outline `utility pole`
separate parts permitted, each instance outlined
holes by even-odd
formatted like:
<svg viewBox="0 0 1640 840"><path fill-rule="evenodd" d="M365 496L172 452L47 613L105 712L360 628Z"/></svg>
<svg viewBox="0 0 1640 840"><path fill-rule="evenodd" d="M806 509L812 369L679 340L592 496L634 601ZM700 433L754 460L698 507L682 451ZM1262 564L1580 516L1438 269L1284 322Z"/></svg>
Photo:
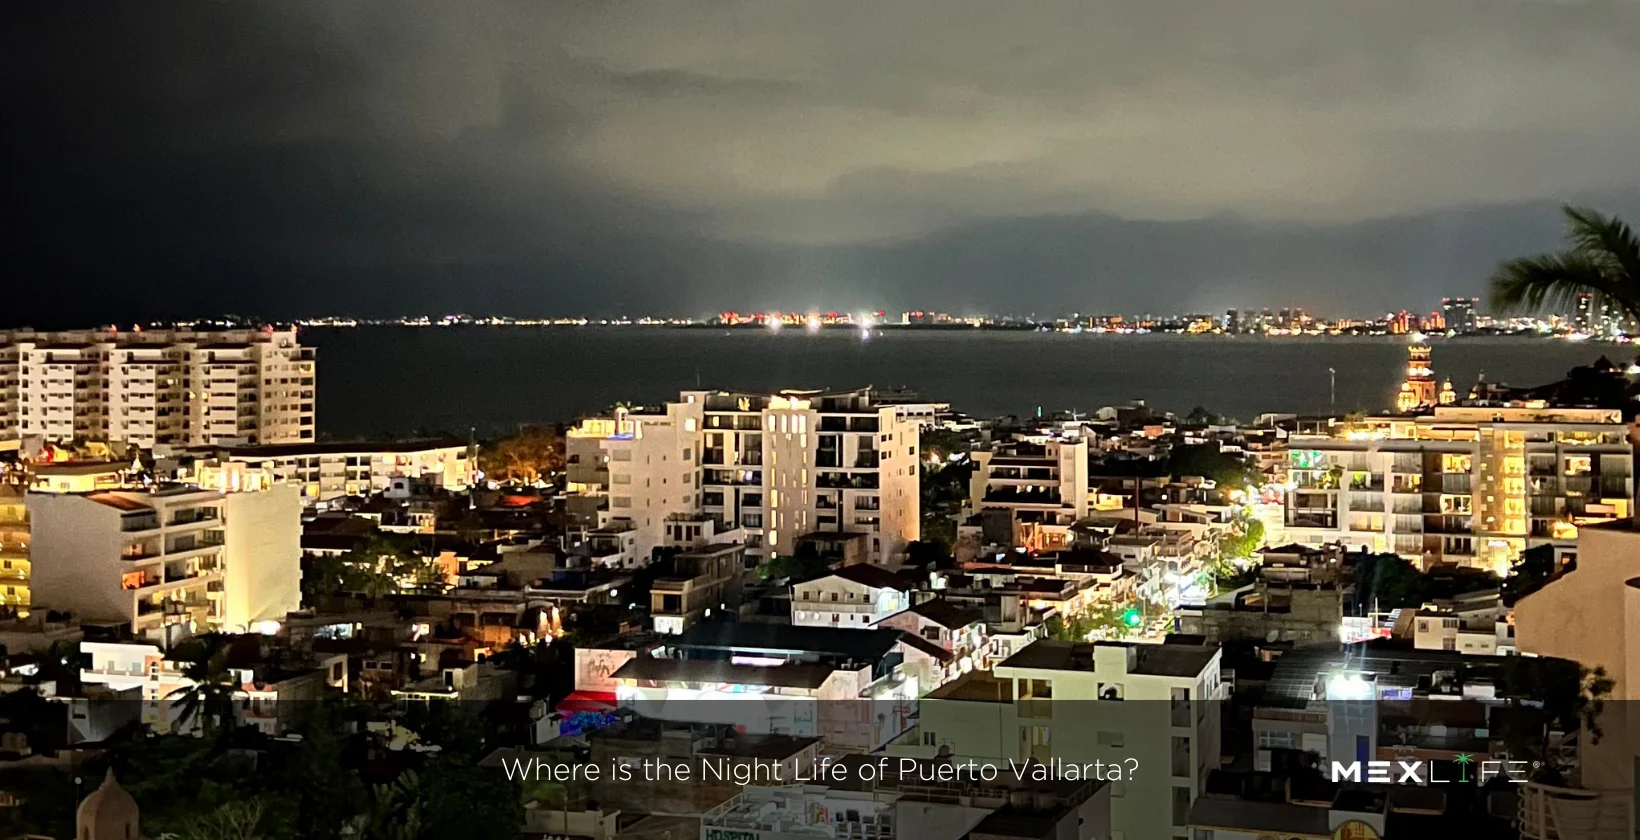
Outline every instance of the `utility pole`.
<svg viewBox="0 0 1640 840"><path fill-rule="evenodd" d="M1329 367L1329 414L1336 414L1336 371L1334 367Z"/></svg>

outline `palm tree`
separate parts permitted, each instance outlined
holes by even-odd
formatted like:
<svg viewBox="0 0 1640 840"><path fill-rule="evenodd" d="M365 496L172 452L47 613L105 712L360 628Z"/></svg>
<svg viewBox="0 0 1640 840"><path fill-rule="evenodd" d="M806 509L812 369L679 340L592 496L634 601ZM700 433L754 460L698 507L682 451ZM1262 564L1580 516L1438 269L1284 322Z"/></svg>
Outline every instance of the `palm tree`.
<svg viewBox="0 0 1640 840"><path fill-rule="evenodd" d="M64 696L77 694L80 686L81 669L89 664L89 657L82 654L78 642L66 641L55 641L36 657L37 671L27 682L37 684L50 681L55 683L55 693Z"/></svg>
<svg viewBox="0 0 1640 840"><path fill-rule="evenodd" d="M1558 252L1509 260L1500 265L1490 281L1495 310L1501 312L1552 309L1575 310L1581 298L1587 300L1591 311L1616 310L1631 324L1640 324L1640 236L1623 220L1591 209L1564 206L1563 211L1567 219L1566 248ZM1631 473L1636 479L1631 507L1636 521L1640 523L1640 426L1631 423L1628 436L1633 450Z"/></svg>
<svg viewBox="0 0 1640 840"><path fill-rule="evenodd" d="M191 681L191 686L178 692L174 702L178 709L177 728L183 728L197 719L207 736L231 728L234 720L233 696L238 687L233 683L233 673L227 668L232 646L230 638L217 634L210 634L190 641L178 654L183 664L182 675Z"/></svg>
<svg viewBox="0 0 1640 840"><path fill-rule="evenodd" d="M1622 220L1588 208L1563 207L1567 222L1566 247L1557 252L1513 259L1500 264L1490 281L1494 307L1499 312L1535 311L1549 308L1565 311L1576 307L1580 299L1587 295L1591 304L1622 313L1627 318L1640 323L1640 237Z"/></svg>

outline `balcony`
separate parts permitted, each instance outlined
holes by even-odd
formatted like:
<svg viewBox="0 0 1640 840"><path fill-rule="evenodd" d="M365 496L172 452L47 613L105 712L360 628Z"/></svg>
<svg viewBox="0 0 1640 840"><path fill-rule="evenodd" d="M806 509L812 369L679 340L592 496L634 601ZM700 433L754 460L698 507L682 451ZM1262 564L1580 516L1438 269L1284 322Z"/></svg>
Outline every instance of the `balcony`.
<svg viewBox="0 0 1640 840"><path fill-rule="evenodd" d="M157 513L150 512L141 514L123 516L121 520L121 531L127 533L146 531L160 528L160 523Z"/></svg>
<svg viewBox="0 0 1640 840"><path fill-rule="evenodd" d="M123 547L120 555L122 560L129 561L141 561L161 556L161 552L158 546L138 544Z"/></svg>
<svg viewBox="0 0 1640 840"><path fill-rule="evenodd" d="M1471 493L1472 477L1467 474L1446 474L1441 477L1441 492L1448 494L1467 494Z"/></svg>
<svg viewBox="0 0 1640 840"><path fill-rule="evenodd" d="M1049 505L1059 505L1061 501L1059 493L1055 490L1043 489L1036 490L1012 487L994 487L987 490L982 502L999 503Z"/></svg>
<svg viewBox="0 0 1640 840"><path fill-rule="evenodd" d="M218 518L215 508L192 508L179 511L174 514L167 524L168 528L204 522L214 521Z"/></svg>
<svg viewBox="0 0 1640 840"><path fill-rule="evenodd" d="M1425 517L1424 526L1424 534L1460 534L1467 535L1472 533L1472 518L1467 516L1449 516L1434 515Z"/></svg>
<svg viewBox="0 0 1640 840"><path fill-rule="evenodd" d="M1629 822L1632 803L1629 793L1614 791L1602 792L1553 786L1532 781L1520 787L1519 806L1519 825L1522 838L1529 840L1569 840L1573 838L1620 838L1629 836Z"/></svg>
<svg viewBox="0 0 1640 840"><path fill-rule="evenodd" d="M840 473L820 473L816 482L816 487L831 489L851 488L856 489L875 489L879 487L879 481L878 474L874 473L858 475L851 475Z"/></svg>

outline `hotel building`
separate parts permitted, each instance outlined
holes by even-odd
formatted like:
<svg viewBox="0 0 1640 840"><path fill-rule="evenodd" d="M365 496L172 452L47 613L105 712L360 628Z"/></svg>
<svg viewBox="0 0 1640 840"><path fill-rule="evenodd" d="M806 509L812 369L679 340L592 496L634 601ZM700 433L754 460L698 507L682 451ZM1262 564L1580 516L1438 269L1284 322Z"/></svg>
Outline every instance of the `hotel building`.
<svg viewBox="0 0 1640 840"><path fill-rule="evenodd" d="M1523 549L1546 543L1573 545L1580 525L1628 516L1632 496L1631 451L1620 411L1605 409L1438 405L1425 414L1373 417L1337 426L1335 437L1296 435L1289 440L1285 526L1291 540L1312 544L1331 542L1401 555L1423 563L1450 562L1504 572Z"/></svg>
<svg viewBox="0 0 1640 840"><path fill-rule="evenodd" d="M748 555L793 554L802 538L816 534L863 534L868 540L868 558L877 563L894 556L920 534L918 437L922 421L933 415L931 405L905 403L877 404L870 389L844 392L783 391L777 394L693 391L662 407L619 411L609 424L583 424L573 445L580 461L591 459L585 438L607 430L600 442L600 464L578 464L587 475L586 492L596 494L597 466L607 468L607 506L598 511L601 526L628 521L637 534L636 556L645 563L655 547L663 545L667 517L680 514L704 514L718 520L724 529L744 528Z"/></svg>
<svg viewBox="0 0 1640 840"><path fill-rule="evenodd" d="M273 444L314 440L314 350L300 346L295 330L237 330L198 332L185 330L37 332L26 330L0 331L0 440L36 437L51 441L84 440L124 441L141 447L219 444Z"/></svg>
<svg viewBox="0 0 1640 840"><path fill-rule="evenodd" d="M129 623L135 637L164 646L189 635L214 630L244 631L269 621L279 621L300 606L300 501L294 487L282 486L255 492L225 493L179 486L155 491L109 491L86 494L29 493L26 500L31 529L32 590L36 602L75 614L83 620Z"/></svg>

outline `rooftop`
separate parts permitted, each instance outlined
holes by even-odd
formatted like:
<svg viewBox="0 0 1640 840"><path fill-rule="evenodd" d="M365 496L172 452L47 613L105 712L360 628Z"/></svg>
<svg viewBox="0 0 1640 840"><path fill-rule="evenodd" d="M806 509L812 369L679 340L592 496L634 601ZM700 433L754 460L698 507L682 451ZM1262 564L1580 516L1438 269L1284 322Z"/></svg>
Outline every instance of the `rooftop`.
<svg viewBox="0 0 1640 840"><path fill-rule="evenodd" d="M1138 644L1117 642L1074 643L1051 640L1038 640L1005 660L996 667L1095 672L1095 650L1100 647L1120 647L1132 651L1134 658L1128 674L1183 678L1196 677L1209 667L1218 652L1218 646L1202 647L1179 645Z"/></svg>
<svg viewBox="0 0 1640 840"><path fill-rule="evenodd" d="M628 661L611 675L611 679L669 681L814 689L819 688L834 671L831 667L819 665L789 664L768 667L736 664L718 661L663 659L648 657L637 657Z"/></svg>
<svg viewBox="0 0 1640 840"><path fill-rule="evenodd" d="M266 458L338 454L406 453L453 448L467 448L468 442L446 438L414 440L307 443L233 447L225 450L227 456L245 458Z"/></svg>
<svg viewBox="0 0 1640 840"><path fill-rule="evenodd" d="M691 627L673 641L670 646L679 649L766 651L796 654L809 653L827 654L865 661L876 661L892 650L902 637L901 631L889 629L854 629L798 626L775 624L708 621Z"/></svg>
<svg viewBox="0 0 1640 840"><path fill-rule="evenodd" d="M980 612L966 609L958 606L944 598L934 598L912 606L906 611L923 617L948 629L960 629L983 621L983 616Z"/></svg>
<svg viewBox="0 0 1640 840"><path fill-rule="evenodd" d="M1303 709L1313 701L1319 676L1336 668L1346 668L1350 671L1374 676L1376 688L1381 695L1387 690L1427 690L1436 672L1450 672L1460 685L1468 678L1479 678L1500 667L1503 661L1486 661L1454 651L1418 650L1357 643L1347 647L1298 649L1286 653L1278 660L1259 705L1266 708Z"/></svg>
<svg viewBox="0 0 1640 840"><path fill-rule="evenodd" d="M951 700L977 702L1013 702L1013 680L997 680L990 672L975 671L967 673L927 694L925 699Z"/></svg>
<svg viewBox="0 0 1640 840"><path fill-rule="evenodd" d="M898 574L876 565L866 564L856 564L842 567L818 579L829 577L836 577L873 588L903 590L910 588L914 585Z"/></svg>
<svg viewBox="0 0 1640 840"><path fill-rule="evenodd" d="M121 471L129 467L129 462L101 461L79 461L71 462L39 465L32 468L33 472L38 476L70 476L97 475Z"/></svg>

